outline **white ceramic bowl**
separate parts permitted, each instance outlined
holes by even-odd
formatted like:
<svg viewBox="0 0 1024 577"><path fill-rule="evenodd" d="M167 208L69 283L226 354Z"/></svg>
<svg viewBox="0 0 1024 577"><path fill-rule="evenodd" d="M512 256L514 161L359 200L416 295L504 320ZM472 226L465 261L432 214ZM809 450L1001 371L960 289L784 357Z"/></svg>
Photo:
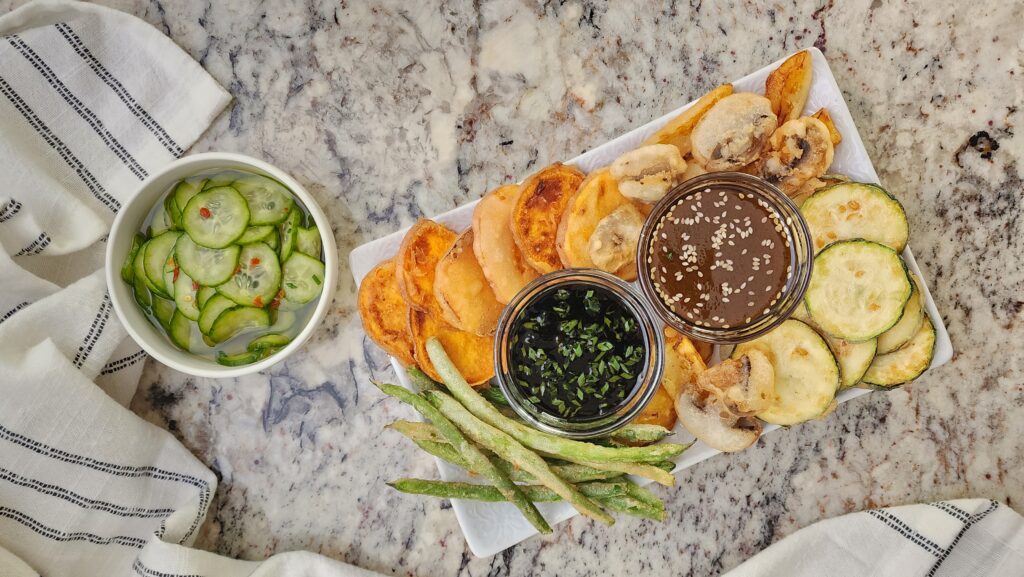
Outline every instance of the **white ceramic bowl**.
<svg viewBox="0 0 1024 577"><path fill-rule="evenodd" d="M114 221L106 252L106 278L110 295L117 315L133 339L150 355L162 363L178 371L197 376L218 378L233 377L258 372L288 357L304 344L326 316L337 283L338 265L337 249L331 228L323 211L304 187L281 170L265 162L240 154L211 152L192 155L178 159L144 181L135 195L120 211ZM284 184L307 209L321 234L325 266L324 287L311 317L298 335L283 349L270 357L249 365L234 367L223 366L212 360L193 355L175 347L163 333L153 326L135 301L132 290L120 277L121 267L131 247L133 237L139 231L144 220L163 193L176 181L209 169L241 169L271 177Z"/></svg>

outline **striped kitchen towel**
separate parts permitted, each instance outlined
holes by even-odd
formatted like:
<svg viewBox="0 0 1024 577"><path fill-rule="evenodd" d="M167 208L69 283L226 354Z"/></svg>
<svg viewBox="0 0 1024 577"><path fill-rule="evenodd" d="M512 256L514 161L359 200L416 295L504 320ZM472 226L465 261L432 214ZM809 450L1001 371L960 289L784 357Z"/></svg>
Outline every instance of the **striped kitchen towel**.
<svg viewBox="0 0 1024 577"><path fill-rule="evenodd" d="M105 239L115 214L148 176L184 153L226 105L231 98L201 67L165 36L141 20L113 10L78 2L52 1L31 3L0 18L0 163L4 178L0 191L0 577L173 577L368 576L368 572L309 553L286 553L262 562L235 561L191 548L216 492L216 477L167 432L142 420L125 407L134 394L145 356L128 337L113 312L102 273Z"/></svg>
<svg viewBox="0 0 1024 577"><path fill-rule="evenodd" d="M726 575L732 577L1018 577L1024 575L1024 519L1010 508L988 499L963 499L864 511L819 522L800 530L769 547Z"/></svg>

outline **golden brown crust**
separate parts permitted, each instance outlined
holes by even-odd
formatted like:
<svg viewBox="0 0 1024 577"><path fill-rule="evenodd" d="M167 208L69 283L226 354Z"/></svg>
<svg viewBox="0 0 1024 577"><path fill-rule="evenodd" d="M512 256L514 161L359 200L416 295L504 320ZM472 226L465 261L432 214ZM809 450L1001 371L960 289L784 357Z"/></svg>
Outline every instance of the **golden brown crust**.
<svg viewBox="0 0 1024 577"><path fill-rule="evenodd" d="M560 220L556 235L558 252L562 265L567 268L593 268L594 264L590 258L588 246L592 234L600 221L617 208L631 202L619 193L615 179L610 174L609 169L605 167L592 172L582 183L577 191L572 195ZM626 281L635 280L637 275L635 263L621 267L615 274Z"/></svg>
<svg viewBox="0 0 1024 577"><path fill-rule="evenodd" d="M700 118L716 103L723 98L733 93L733 86L729 84L723 84L704 95L692 106L685 110L663 127L644 141L643 145L656 144L671 144L679 148L681 155L685 157L691 150L690 135Z"/></svg>
<svg viewBox="0 0 1024 577"><path fill-rule="evenodd" d="M392 258L380 263L366 275L360 284L358 294L358 308L364 329L368 336L387 353L397 359L404 366L414 365L413 348L406 320L409 308L400 292L395 275L396 266Z"/></svg>
<svg viewBox="0 0 1024 577"><path fill-rule="evenodd" d="M559 223L571 196L577 191L584 178L584 174L575 168L558 162L539 171L524 181L520 195L511 215L510 226L516 243L528 264L541 273L547 273L563 268L556 246L557 231Z"/></svg>
<svg viewBox="0 0 1024 577"><path fill-rule="evenodd" d="M790 57L768 76L765 83L765 96L772 102L772 110L777 116L779 125L801 116L807 101L812 81L812 59L810 53L806 51L801 51Z"/></svg>
<svg viewBox="0 0 1024 577"><path fill-rule="evenodd" d="M472 227L474 232L473 241L473 250L484 274L492 288L499 303L508 304L517 292L540 274L528 264L515 242L510 226L511 214L520 195L521 189L519 185L504 185L492 191L483 197L474 210Z"/></svg>
<svg viewBox="0 0 1024 577"><path fill-rule="evenodd" d="M413 342L415 360L420 369L434 380L441 381L440 376L430 361L426 348L426 342L431 337L437 337L457 369L470 385L479 385L485 383L494 376L493 351L493 336L480 336L456 329L441 319L424 312L409 308L408 325Z"/></svg>
<svg viewBox="0 0 1024 577"><path fill-rule="evenodd" d="M473 231L471 227L461 234L449 250L437 264L434 284L435 294L445 320L456 328L478 335L489 335L494 333L503 306L495 297L494 292L484 275L473 249Z"/></svg>
<svg viewBox="0 0 1024 577"><path fill-rule="evenodd" d="M438 317L442 314L434 293L434 282L437 264L457 238L457 234L443 225L427 219L421 219L410 228L402 242L395 260L397 281L403 297L411 308L427 312Z"/></svg>

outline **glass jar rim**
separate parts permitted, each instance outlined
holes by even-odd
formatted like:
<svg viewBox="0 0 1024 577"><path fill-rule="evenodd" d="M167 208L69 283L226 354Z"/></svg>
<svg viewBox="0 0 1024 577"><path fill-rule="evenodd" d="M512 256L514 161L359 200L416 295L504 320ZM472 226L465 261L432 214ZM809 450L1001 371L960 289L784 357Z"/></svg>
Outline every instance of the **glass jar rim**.
<svg viewBox="0 0 1024 577"><path fill-rule="evenodd" d="M664 338L662 325L644 296L629 284L615 276L596 269L573 268L560 270L540 276L521 290L504 309L498 323L493 350L497 384L513 410L532 426L546 432L574 439L587 439L609 434L631 422L648 404L656 392L663 374L664 356ZM641 331L646 352L644 370L628 398L614 412L602 417L584 421L570 421L536 408L524 396L514 384L511 372L510 338L516 321L523 310L538 298L554 288L579 284L596 286L606 289L635 316Z"/></svg>
<svg viewBox="0 0 1024 577"><path fill-rule="evenodd" d="M733 172L717 172L704 174L683 182L671 190L653 207L644 224L637 247L638 282L650 307L667 326L689 337L716 344L735 344L751 340L768 332L790 317L800 304L809 283L813 262L813 248L807 224L795 203L777 187L762 179L745 173ZM727 328L697 325L674 313L658 295L646 266L654 233L663 216L685 197L715 186L725 187L756 196L763 200L782 217L782 225L791 239L793 272L783 288L783 294L769 312L745 324Z"/></svg>

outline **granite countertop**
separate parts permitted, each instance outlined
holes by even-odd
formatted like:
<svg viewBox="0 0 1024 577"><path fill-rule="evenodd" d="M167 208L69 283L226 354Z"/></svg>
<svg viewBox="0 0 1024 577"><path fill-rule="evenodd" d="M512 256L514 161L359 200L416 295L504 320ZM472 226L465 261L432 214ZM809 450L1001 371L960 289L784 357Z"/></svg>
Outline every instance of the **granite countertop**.
<svg viewBox="0 0 1024 577"><path fill-rule="evenodd" d="M345 265L330 316L302 352L265 373L230 381L190 378L149 361L132 409L171 431L221 478L199 546L246 560L303 548L389 574L434 576L584 574L707 575L731 568L771 543L814 521L863 508L969 496L992 497L1024 512L1024 420L1024 266L1024 192L1024 47L1022 2L973 2L968 19L960 2L865 0L842 2L682 2L663 10L660 3L544 2L306 2L105 0L150 22L183 47L232 93L236 100L192 150L238 151L265 159L290 173L311 190L332 219L342 264L353 247L460 204L551 161L572 157L702 94L718 83L737 78L801 47L817 45L827 56L884 184L904 202L910 217L914 250L954 342L955 360L902 389L868 395L844 404L829 418L765 436L751 450L712 458L678 475L677 488L657 488L670 514L663 525L622 517L610 528L577 518L490 559L473 559L447 502L399 494L383 483L396 477L434 475L433 460L382 425L411 411L385 399L368 381L394 377L385 355L365 338L355 311L355 288ZM0 0L0 12L24 2Z"/></svg>

